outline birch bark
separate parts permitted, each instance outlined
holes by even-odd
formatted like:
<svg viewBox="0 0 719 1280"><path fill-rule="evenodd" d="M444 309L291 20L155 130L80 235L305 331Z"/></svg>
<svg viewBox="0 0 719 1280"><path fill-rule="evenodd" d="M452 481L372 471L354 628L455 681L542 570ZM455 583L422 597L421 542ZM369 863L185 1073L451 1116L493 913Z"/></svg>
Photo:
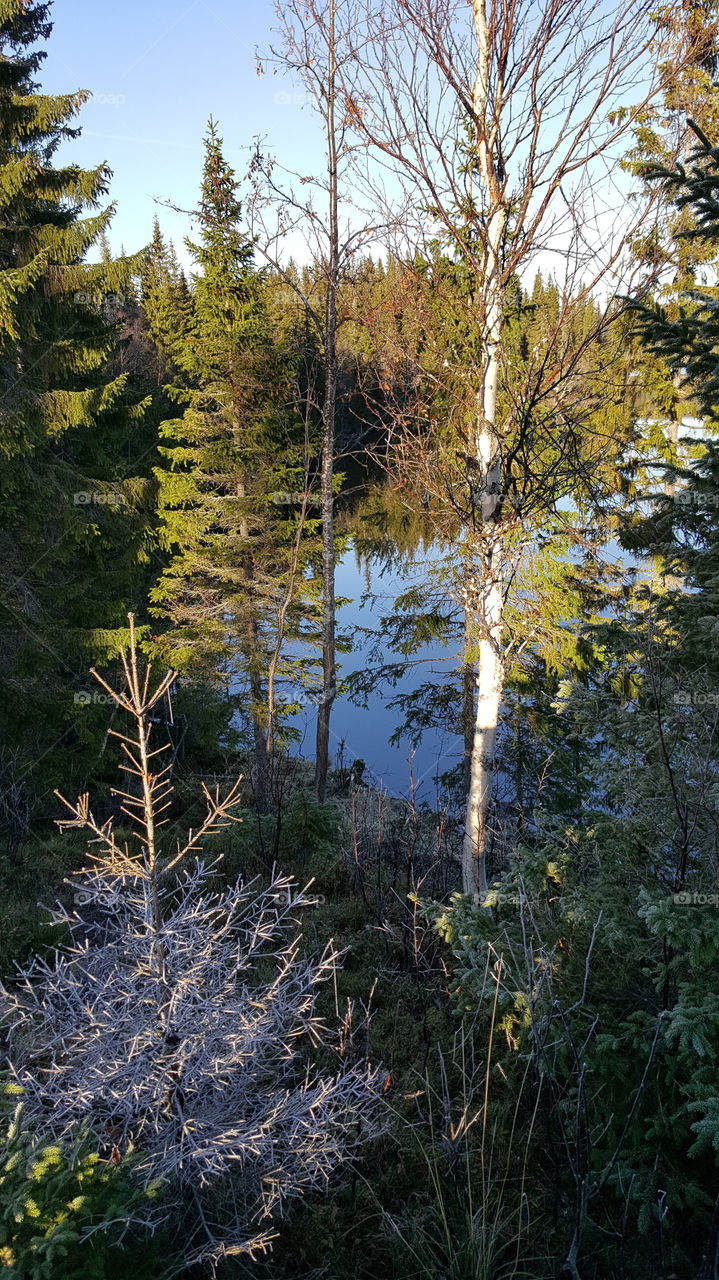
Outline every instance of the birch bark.
<svg viewBox="0 0 719 1280"><path fill-rule="evenodd" d="M500 705L505 669L502 656L503 574L504 550L501 523L501 462L497 424L497 394L504 305L502 247L507 226L508 212L499 152L499 126L502 104L502 81L499 73L490 93L490 37L485 0L473 0L472 10L477 56L473 101L478 186L477 199L488 212L488 226L479 295L481 311L478 320L484 352L484 375L478 398L474 453L478 469L479 491L472 527L468 531L468 557L467 626L476 638L474 731L471 752L462 859L464 893L486 898L489 822Z"/></svg>

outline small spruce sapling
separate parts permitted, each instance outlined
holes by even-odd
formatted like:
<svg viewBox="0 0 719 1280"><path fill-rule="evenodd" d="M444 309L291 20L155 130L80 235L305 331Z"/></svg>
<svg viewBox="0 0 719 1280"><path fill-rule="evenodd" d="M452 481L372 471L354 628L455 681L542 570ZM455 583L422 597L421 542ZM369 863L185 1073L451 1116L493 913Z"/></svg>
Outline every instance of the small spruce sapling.
<svg viewBox="0 0 719 1280"><path fill-rule="evenodd" d="M110 822L102 825L94 818L86 793L74 805L61 798L70 815L58 825L88 830L99 849L79 876L78 911L56 909L52 921L68 927L72 942L52 958L35 957L10 988L0 987L13 1079L22 1087L26 1116L52 1138L61 1142L82 1123L112 1160L133 1152L133 1168L145 1186L163 1180L163 1212L170 1203L181 1231L182 1260L191 1263L265 1250L272 1237L266 1225L289 1197L325 1186L332 1172L377 1128L379 1097L376 1070L338 1060L336 1074L322 1075L298 1046L329 1047L314 1006L318 986L333 975L339 954L330 942L317 961L301 957L295 925L298 912L312 901L287 878L274 873L268 886L239 881L219 893L212 890L216 867L199 859L203 838L237 820L239 780L223 799L203 788L208 814L198 830L168 850L161 836L171 795L171 765L162 762L166 747L151 749L151 713L170 692L175 673L169 671L152 692L149 666L141 672L132 617L130 652L122 655L126 686L120 693L92 672L114 703L136 726L132 737L117 731L131 790L115 790L134 837L121 845Z"/></svg>
<svg viewBox="0 0 719 1280"><path fill-rule="evenodd" d="M22 1092L17 1086L0 1084L0 1273L9 1280L104 1280L110 1273L114 1280L149 1280L167 1274L161 1260L162 1236L149 1241L143 1223L152 1229L158 1214L150 1212L158 1187L139 1188L129 1177L129 1161L102 1160L79 1129L70 1143L50 1144L24 1122Z"/></svg>

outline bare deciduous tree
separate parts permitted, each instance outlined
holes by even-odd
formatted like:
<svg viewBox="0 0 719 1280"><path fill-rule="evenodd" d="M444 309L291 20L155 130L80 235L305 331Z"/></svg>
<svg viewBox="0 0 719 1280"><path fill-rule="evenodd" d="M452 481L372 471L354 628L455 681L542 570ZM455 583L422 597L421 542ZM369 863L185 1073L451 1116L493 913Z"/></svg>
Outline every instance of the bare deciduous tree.
<svg viewBox="0 0 719 1280"><path fill-rule="evenodd" d="M651 202L630 205L619 161L633 130L672 72L660 59L652 0L623 0L602 6L583 0L363 0L337 62L341 100L355 132L367 143L377 163L367 166L366 183L378 201L401 201L405 212L405 254L410 258L421 248L431 260L431 242L438 240L466 272L476 355L464 378L472 397L465 424L463 452L466 521L459 576L475 670L474 723L463 854L464 891L486 896L488 824L501 696L507 670L504 615L507 592L521 550L537 536L538 512L553 514L571 475L573 449L556 448L568 431L558 405L557 386L563 386L563 407L570 403L575 357L548 344L530 398L513 396L502 409L498 397L509 288L532 264L556 262L562 300L583 299L603 285L604 293L627 292L626 250L636 228L650 216ZM543 465L543 449L549 440L554 458L548 472ZM518 473L526 502L513 502ZM455 469L455 492L462 478Z"/></svg>
<svg viewBox="0 0 719 1280"><path fill-rule="evenodd" d="M321 175L291 173L257 149L251 169L254 191L247 208L256 247L288 285L288 297L302 308L317 341L323 364L323 383L318 395L310 385L308 392L320 418L322 435L319 468L322 538L322 687L317 700L315 786L320 802L325 799L329 759L330 719L337 690L335 596L335 498L336 430L339 377L338 336L343 320L339 306L340 288L360 248L373 238L374 230L361 217L357 226L346 216L351 205L350 190L358 139L351 134L351 120L337 94L340 77L338 50L347 45L354 19L354 0L291 0L277 8L282 43L260 63L298 76L321 126L325 169ZM312 272L304 281L288 270L285 251L287 237L293 233L302 236Z"/></svg>

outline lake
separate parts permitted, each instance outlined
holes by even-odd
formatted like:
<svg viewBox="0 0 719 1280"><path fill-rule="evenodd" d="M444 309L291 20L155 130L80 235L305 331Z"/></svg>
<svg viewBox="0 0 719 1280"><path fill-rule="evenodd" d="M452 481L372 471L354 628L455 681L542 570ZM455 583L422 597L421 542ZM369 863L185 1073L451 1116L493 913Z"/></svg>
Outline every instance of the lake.
<svg viewBox="0 0 719 1280"><path fill-rule="evenodd" d="M330 750L333 763L341 752L346 768L358 759L366 762L365 780L396 797L408 797L413 777L417 798L434 806L439 793L433 777L451 769L462 757L462 741L458 734L433 728L425 730L417 747L411 750L406 740L394 747L388 740L403 718L401 710L386 705L398 693L408 693L435 677L439 681L457 666L454 650L436 643L422 646L412 656L410 667L395 687L381 681L369 696L367 709L353 703L345 693L337 697L332 710ZM339 680L357 669L397 660L386 652L370 660L368 653L374 642L365 632L379 630L382 617L392 613L396 597L415 583L423 582L430 557L407 558L401 566L387 564L374 555L364 556L351 545L336 565L336 594L349 600L337 609L337 631L351 640L352 653L338 653ZM307 706L289 722L302 733L302 740L292 753L314 759L316 715L314 707Z"/></svg>
<svg viewBox="0 0 719 1280"><path fill-rule="evenodd" d="M446 647L437 641L413 651L406 670L394 685L378 677L376 687L368 694L366 707L357 704L344 692L337 697L332 710L330 752L334 764L340 755L346 768L356 760L365 761L365 779L372 785L384 788L391 796L407 798L413 784L417 798L436 808L443 790L434 780L457 765L463 756L463 739L451 730L435 726L425 729L417 746L412 749L405 738L396 746L388 741L403 721L403 709L389 705L397 695L408 694L427 682L442 683L458 670L460 645L458 640ZM371 538L351 543L336 566L336 595L349 601L337 608L337 635L349 638L352 650L337 656L339 682L358 669L368 671L403 659L382 642L382 618L394 612L395 598L412 587L426 582L431 570L447 559L448 546L424 547L420 535L397 544L385 540L385 551L374 549ZM315 749L316 712L311 703L288 721L302 736L291 752L313 760ZM651 577L651 563L626 552L616 543L604 544L604 557L641 577ZM582 549L566 553L573 559L581 559Z"/></svg>

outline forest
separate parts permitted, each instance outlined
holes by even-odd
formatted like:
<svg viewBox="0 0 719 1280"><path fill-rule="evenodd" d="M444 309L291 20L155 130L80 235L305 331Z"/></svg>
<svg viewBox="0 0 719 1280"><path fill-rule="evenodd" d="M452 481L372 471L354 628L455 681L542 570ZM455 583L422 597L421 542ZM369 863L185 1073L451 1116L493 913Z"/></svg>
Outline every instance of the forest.
<svg viewBox="0 0 719 1280"><path fill-rule="evenodd" d="M43 80L64 12L45 0L0 0L0 1277L24 1280L719 1280L719 653L719 194L719 2L708 0L284 0L251 72L297 106L318 144L292 168L246 118L216 119L210 94L193 207L159 201L139 253L115 243L111 158L78 163L89 90L52 94Z"/></svg>

